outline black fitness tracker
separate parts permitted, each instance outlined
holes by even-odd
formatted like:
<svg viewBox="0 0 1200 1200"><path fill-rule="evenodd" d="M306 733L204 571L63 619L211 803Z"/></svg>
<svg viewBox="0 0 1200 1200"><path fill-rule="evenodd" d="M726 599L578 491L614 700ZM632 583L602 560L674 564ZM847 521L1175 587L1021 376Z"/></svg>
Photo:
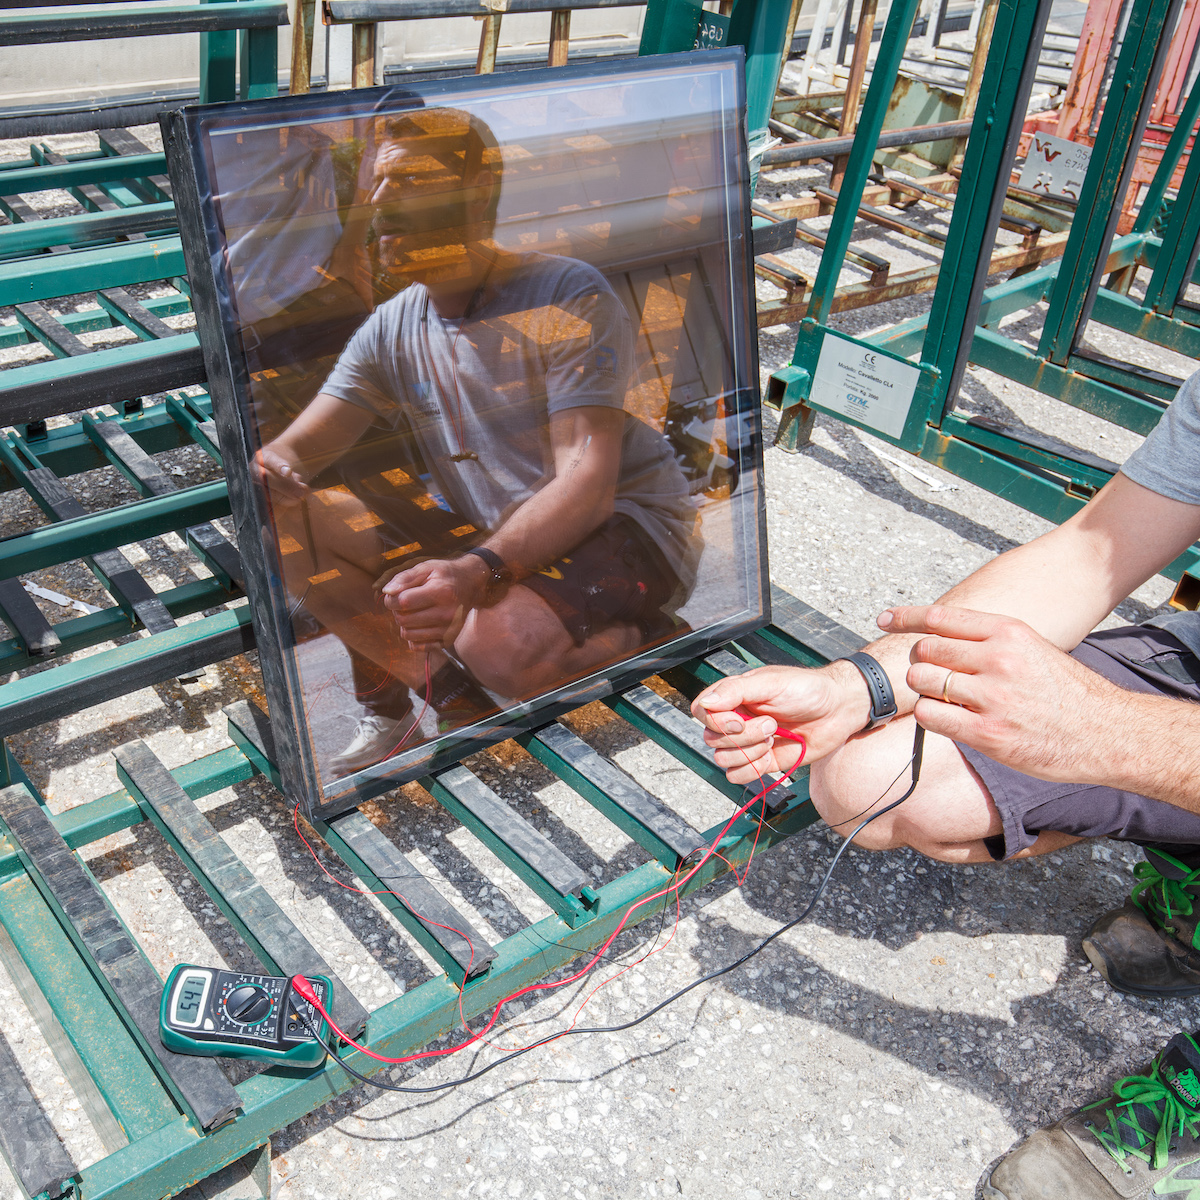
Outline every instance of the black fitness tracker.
<svg viewBox="0 0 1200 1200"><path fill-rule="evenodd" d="M512 573L502 559L494 551L482 546L467 550L465 554L478 556L492 573L485 589L485 600L490 602L496 599L513 581Z"/></svg>
<svg viewBox="0 0 1200 1200"><path fill-rule="evenodd" d="M864 729L872 729L887 723L898 714L898 706L888 676L879 663L870 655L864 652L858 652L841 658L835 661L847 661L853 664L862 675L867 684L871 704L869 717Z"/></svg>

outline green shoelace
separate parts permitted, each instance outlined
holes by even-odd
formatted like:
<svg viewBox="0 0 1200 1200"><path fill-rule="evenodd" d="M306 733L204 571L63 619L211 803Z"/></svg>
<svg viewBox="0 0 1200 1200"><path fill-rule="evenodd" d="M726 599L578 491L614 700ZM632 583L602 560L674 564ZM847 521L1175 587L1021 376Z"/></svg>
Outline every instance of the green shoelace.
<svg viewBox="0 0 1200 1200"><path fill-rule="evenodd" d="M1088 1121L1088 1126L1113 1159L1125 1170L1127 1156L1131 1154L1149 1163L1152 1169L1159 1170L1167 1165L1171 1139L1188 1133L1195 1137L1200 1129L1200 1114L1186 1107L1171 1088L1155 1075L1133 1076L1122 1079L1114 1086L1114 1095L1118 1102L1107 1110L1107 1128ZM1152 1131L1142 1127L1135 1110L1140 1105L1156 1117L1156 1128ZM1111 1104L1108 1099L1086 1107L1085 1112ZM1153 1153L1144 1148L1153 1144ZM1130 1133L1134 1140L1127 1140Z"/></svg>
<svg viewBox="0 0 1200 1200"><path fill-rule="evenodd" d="M1135 866L1134 873L1136 881L1131 892L1131 901L1149 915L1169 922L1173 916L1192 916L1198 893L1188 888L1200 888L1200 868L1192 871L1179 880L1167 879L1151 863L1144 861Z"/></svg>

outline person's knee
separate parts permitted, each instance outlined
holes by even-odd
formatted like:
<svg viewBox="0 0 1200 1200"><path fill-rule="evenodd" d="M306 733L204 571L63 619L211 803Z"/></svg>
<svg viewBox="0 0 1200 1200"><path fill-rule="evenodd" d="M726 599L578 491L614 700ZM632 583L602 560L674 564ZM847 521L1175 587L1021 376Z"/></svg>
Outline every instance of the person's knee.
<svg viewBox="0 0 1200 1200"><path fill-rule="evenodd" d="M983 783L950 740L930 735L926 739L921 775L913 794L895 809L867 825L854 839L855 844L871 851L908 847L934 859L953 863L988 859L982 840L1001 831L1002 821ZM864 819L900 798L912 784L911 768L913 721L900 721L870 736L853 740L836 752L813 765L809 783L814 804L827 824L844 836L849 836Z"/></svg>
<svg viewBox="0 0 1200 1200"><path fill-rule="evenodd" d="M813 764L810 774L810 795L817 811L830 828L845 838L874 811L878 811L888 799L894 799L903 792L889 790L888 785L902 769L904 759L883 753L873 740L885 735L877 734L870 738L858 738ZM906 844L899 840L894 814L888 813L871 822L854 839L856 846L870 850L887 850Z"/></svg>
<svg viewBox="0 0 1200 1200"><path fill-rule="evenodd" d="M473 611L455 644L455 650L482 686L500 695L515 698L530 695L551 686L562 677L562 643L570 644L565 630L555 621L556 629L526 610L527 606L513 604Z"/></svg>

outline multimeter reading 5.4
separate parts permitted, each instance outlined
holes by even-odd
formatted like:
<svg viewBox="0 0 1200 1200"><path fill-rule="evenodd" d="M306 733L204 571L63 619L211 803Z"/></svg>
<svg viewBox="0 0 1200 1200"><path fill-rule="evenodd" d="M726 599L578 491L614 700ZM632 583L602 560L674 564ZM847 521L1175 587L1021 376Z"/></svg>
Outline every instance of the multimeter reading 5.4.
<svg viewBox="0 0 1200 1200"><path fill-rule="evenodd" d="M300 1018L301 1012L324 1039L329 1031L322 1016L293 989L289 978L257 975L185 964L174 968L165 985L160 1008L160 1035L164 1046L174 1052L202 1056L245 1058L301 1065L318 1064L326 1054ZM332 997L332 984L322 976L306 977L320 1001L328 1010Z"/></svg>

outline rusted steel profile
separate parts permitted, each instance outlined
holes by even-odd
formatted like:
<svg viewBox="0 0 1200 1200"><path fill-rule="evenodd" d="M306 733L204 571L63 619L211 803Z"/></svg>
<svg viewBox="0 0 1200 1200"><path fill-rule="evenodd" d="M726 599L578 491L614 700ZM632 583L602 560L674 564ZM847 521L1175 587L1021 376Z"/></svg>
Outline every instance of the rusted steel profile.
<svg viewBox="0 0 1200 1200"><path fill-rule="evenodd" d="M845 137L853 134L857 124L859 104L867 67L871 42L876 20L877 0L863 0L859 15L854 48L839 127L839 136ZM848 154L838 156L834 161L831 174L831 188L839 188L848 160Z"/></svg>
<svg viewBox="0 0 1200 1200"><path fill-rule="evenodd" d="M877 285L869 281L852 284L838 290L833 301L832 312L850 311L903 297L931 291L936 287L939 268L937 264L894 276L885 284ZM1051 234L1032 248L1017 246L1000 249L993 254L989 268L992 273L1017 270L1033 266L1063 253L1068 234ZM758 328L799 321L807 315L808 301L804 300L793 303L759 304L757 315Z"/></svg>
<svg viewBox="0 0 1200 1200"><path fill-rule="evenodd" d="M819 158L832 158L850 153L855 139L851 137L819 138L771 149L764 154L762 164L764 168L787 165ZM881 133L876 143L877 149L890 149L964 137L970 132L972 122L959 120L930 125L887 130Z"/></svg>

